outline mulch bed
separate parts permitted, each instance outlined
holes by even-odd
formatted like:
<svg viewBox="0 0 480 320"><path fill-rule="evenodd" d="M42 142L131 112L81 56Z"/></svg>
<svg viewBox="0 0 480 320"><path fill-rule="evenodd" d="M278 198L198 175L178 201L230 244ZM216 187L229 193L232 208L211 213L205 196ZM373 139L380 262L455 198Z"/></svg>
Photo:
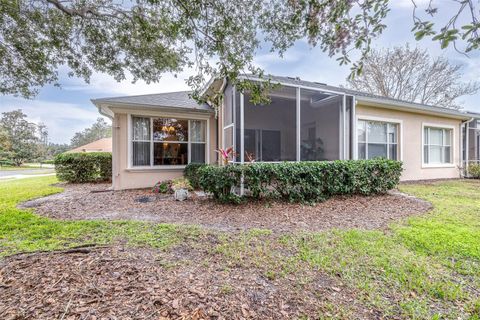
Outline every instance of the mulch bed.
<svg viewBox="0 0 480 320"><path fill-rule="evenodd" d="M332 317L363 319L379 319L382 315L377 311L366 308L352 290L344 286L340 280L317 272L303 275L296 278L292 275L272 280L265 277L261 271L253 267L241 267L227 268L221 258L207 254L199 260L198 252L191 256L191 251L182 250L181 259L172 251L165 252L136 248L107 247L13 256L0 260L0 319L220 319L289 319L302 317L317 318L319 314Z"/></svg>
<svg viewBox="0 0 480 320"><path fill-rule="evenodd" d="M24 203L21 207L34 208L38 214L57 219L101 219L118 220L127 219L166 223L194 224L222 231L233 231L254 228L264 228L279 232L288 232L301 230L317 231L335 228L385 229L393 221L428 211L432 206L427 202L395 192L385 195L365 197L361 196L337 197L313 206L275 202L251 202L239 205L223 205L206 198L193 195L190 199L182 202L173 200L173 196L155 195L149 190L106 191L110 185L102 184L92 184L72 185L66 184L62 193Z"/></svg>

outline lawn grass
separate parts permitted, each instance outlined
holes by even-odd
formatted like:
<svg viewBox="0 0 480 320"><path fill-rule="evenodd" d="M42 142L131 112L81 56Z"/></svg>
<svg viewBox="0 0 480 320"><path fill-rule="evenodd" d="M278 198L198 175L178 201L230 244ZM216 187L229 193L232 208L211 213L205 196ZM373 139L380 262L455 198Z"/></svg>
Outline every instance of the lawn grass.
<svg viewBox="0 0 480 320"><path fill-rule="evenodd" d="M128 244L152 246L166 250L179 243L202 250L222 259L213 259L224 268L249 267L262 269L266 279L273 280L279 277L296 277L299 286L309 281L301 271L307 269L311 272L321 272L336 278L357 293L356 297L366 305L380 311L386 317L417 319L480 319L480 181L463 180L437 182L430 184L415 184L401 185L400 190L432 202L434 208L427 214L409 218L405 221L392 224L390 229L385 231L336 230L314 233L277 234L267 230L254 229L238 233L208 232L215 241L203 242L201 235L208 233L197 228L164 224L157 225L139 222L75 221L59 221L40 217L27 210L16 209L16 204L24 200L58 192L62 189L49 185L56 182L55 176L0 182L0 257L19 252L60 249L88 243L107 244L125 240ZM348 306L335 305L339 314Z"/></svg>
<svg viewBox="0 0 480 320"><path fill-rule="evenodd" d="M21 252L27 252L63 249L86 244L107 244L121 241L136 245L146 245L164 249L170 246L196 236L198 232L196 228L190 227L182 227L166 224L153 224L131 221L66 221L54 220L38 216L30 211L16 208L17 204L27 200L60 192L62 189L51 185L57 181L56 177L48 176L6 181L0 181L0 257Z"/></svg>
<svg viewBox="0 0 480 320"><path fill-rule="evenodd" d="M275 275L294 274L305 264L311 268L334 276L356 290L364 303L378 309L387 317L397 317L411 319L480 319L480 181L458 181L439 182L431 185L420 184L400 186L402 191L430 201L435 208L426 215L414 217L392 225L389 231L333 230L325 232L284 235L273 239L264 233L246 232L236 237L225 237L217 249L233 262L263 267L267 276Z"/></svg>

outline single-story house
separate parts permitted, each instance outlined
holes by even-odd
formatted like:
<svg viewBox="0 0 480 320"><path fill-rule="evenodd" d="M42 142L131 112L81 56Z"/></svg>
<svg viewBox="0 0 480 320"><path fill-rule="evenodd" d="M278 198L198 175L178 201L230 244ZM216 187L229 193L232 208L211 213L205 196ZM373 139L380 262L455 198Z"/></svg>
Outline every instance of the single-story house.
<svg viewBox="0 0 480 320"><path fill-rule="evenodd" d="M92 142L75 148L68 151L66 152L71 153L78 153L87 152L85 153L94 152L112 152L112 138L103 138Z"/></svg>
<svg viewBox="0 0 480 320"><path fill-rule="evenodd" d="M480 160L480 114L397 100L315 82L304 81L297 78L270 76L272 82L281 84L270 92L271 103L264 105L253 105L248 92L239 92L227 79L213 79L204 92L223 92L221 105L218 109L207 103L200 104L189 97L189 92L177 92L96 99L92 101L103 115L113 119L113 189L122 189L149 187L158 181L182 176L184 166L191 162L206 163L219 163L218 155L214 150L233 146L236 155L232 162L243 163L251 159L271 162L352 159L369 159L380 157L404 161L402 180L417 180L461 177L467 162ZM249 76L250 81L264 81Z"/></svg>

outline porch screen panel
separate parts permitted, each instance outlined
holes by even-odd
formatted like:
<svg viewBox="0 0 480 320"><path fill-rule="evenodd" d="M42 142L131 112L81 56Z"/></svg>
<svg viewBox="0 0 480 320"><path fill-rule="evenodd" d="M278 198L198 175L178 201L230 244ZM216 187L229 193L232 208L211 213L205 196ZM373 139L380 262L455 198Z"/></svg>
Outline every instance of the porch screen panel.
<svg viewBox="0 0 480 320"><path fill-rule="evenodd" d="M150 125L150 118L132 117L132 166L150 166L150 148L151 144Z"/></svg>
<svg viewBox="0 0 480 320"><path fill-rule="evenodd" d="M296 89L292 87L281 87L270 92L270 96L271 102L263 105L256 105L251 102L251 95L247 92L244 97L244 143L245 161L251 158L257 161L266 161L270 162L285 161L296 161Z"/></svg>
<svg viewBox="0 0 480 320"><path fill-rule="evenodd" d="M300 155L302 161L336 160L340 159L340 136L339 131L341 127L340 121L341 121L342 96L318 91L301 89L301 118L300 140L301 142ZM343 128L348 131L349 127Z"/></svg>
<svg viewBox="0 0 480 320"><path fill-rule="evenodd" d="M228 85L225 90L224 95L224 110L223 114L224 118L224 126L231 125L234 121L234 104L233 100L234 98L233 93L233 89L231 85Z"/></svg>

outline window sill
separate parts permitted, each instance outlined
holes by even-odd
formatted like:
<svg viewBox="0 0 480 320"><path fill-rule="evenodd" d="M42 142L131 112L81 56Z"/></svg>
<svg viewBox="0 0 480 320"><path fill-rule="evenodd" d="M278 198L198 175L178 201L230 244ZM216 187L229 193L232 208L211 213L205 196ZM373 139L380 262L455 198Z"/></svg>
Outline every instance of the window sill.
<svg viewBox="0 0 480 320"><path fill-rule="evenodd" d="M181 170L182 170L187 166L183 165L172 165L170 166L163 166L143 167L131 167L126 169L126 171L131 172L148 172L161 171L176 170L174 171Z"/></svg>
<svg viewBox="0 0 480 320"><path fill-rule="evenodd" d="M456 168L456 166L457 165L449 163L451 164L422 164L422 169L439 168Z"/></svg>

